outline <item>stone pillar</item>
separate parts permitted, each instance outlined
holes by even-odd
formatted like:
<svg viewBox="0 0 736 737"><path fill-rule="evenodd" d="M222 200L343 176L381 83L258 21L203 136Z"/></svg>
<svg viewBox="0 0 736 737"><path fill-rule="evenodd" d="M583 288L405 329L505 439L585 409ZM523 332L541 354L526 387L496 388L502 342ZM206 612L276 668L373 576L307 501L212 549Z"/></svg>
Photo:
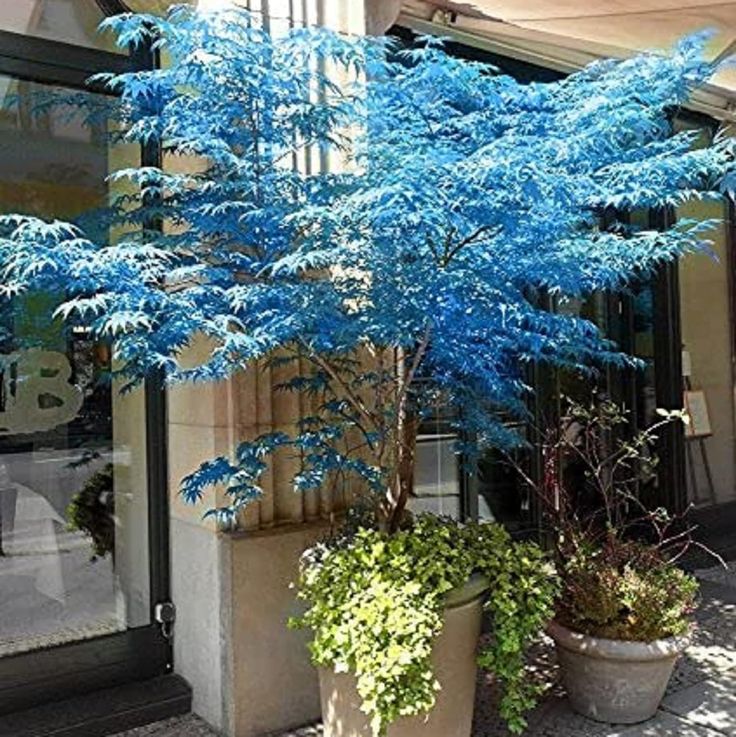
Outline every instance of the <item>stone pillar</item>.
<svg viewBox="0 0 736 737"><path fill-rule="evenodd" d="M288 619L301 611L292 586L297 579L299 559L303 551L326 533L327 523L319 522L255 533L241 533L228 536L226 543L225 565L230 586L229 602L222 602L228 613L230 639L227 646L232 654L232 668L229 679L230 690L229 719L225 732L229 737L261 737L313 722L320 717L319 689L315 670L310 662L307 647L308 632L287 629Z"/></svg>
<svg viewBox="0 0 736 737"><path fill-rule="evenodd" d="M204 512L222 502L221 492L210 491L199 505L188 505L179 495L180 479L196 469L202 461L231 452L236 441L237 425L235 421L236 396L231 381L218 384L184 385L170 389L168 407L168 434L172 597L177 609L174 645L175 670L187 679L193 688L193 710L216 728L225 729L228 723L228 708L232 702L231 663L232 654L226 643L231 639L228 616L230 608L230 586L223 557L225 540L212 518L203 519ZM200 358L210 349L207 345L199 345L191 359Z"/></svg>
<svg viewBox="0 0 736 737"><path fill-rule="evenodd" d="M307 633L288 631L287 619L299 611L292 585L297 580L299 556L327 530L328 521L303 523L304 498L287 488L289 465L277 460L272 474L283 487L280 494L271 493L243 517L252 528L233 533L218 530L212 521L201 518L206 510L223 501L220 492L212 492L197 506L186 505L178 493L180 480L206 459L231 452L239 438L270 430L272 426L283 430L296 408L291 406L263 415L263 408L275 404L269 376L252 369L232 381L216 385L187 386L171 389L169 403L169 452L171 503L172 596L178 610L175 634L175 668L193 687L193 710L228 737L255 737L310 722L320 717L316 674L310 663L306 643ZM242 424L249 408L256 411L252 426ZM299 505L297 524L289 524L289 515ZM279 525L265 515L272 514L278 510ZM278 501L281 494L290 496L286 505Z"/></svg>
<svg viewBox="0 0 736 737"><path fill-rule="evenodd" d="M290 488L294 460L281 453L263 480L264 497L243 513L239 532L221 532L201 515L220 500L214 491L195 508L184 503L178 493L181 478L197 468L203 460L231 452L238 442L274 430L291 431L298 417L310 410L305 399L273 390L274 386L288 377L288 370L265 369L253 366L225 384L175 387L169 394L169 461L170 475L172 595L178 611L175 632L175 669L193 685L193 710L228 737L257 737L313 721L320 716L316 673L309 661L305 633L288 631L286 621L299 610L291 584L296 581L300 553L327 531L335 505L329 490L299 496ZM365 33L367 16L363 0L307 0L305 18L294 18L295 23L320 23L350 33ZM370 2L369 20L374 31L393 22L394 2L379 10L380 3ZM267 8L275 16L290 3L270 0ZM191 360L202 360L208 348L205 344L196 347Z"/></svg>

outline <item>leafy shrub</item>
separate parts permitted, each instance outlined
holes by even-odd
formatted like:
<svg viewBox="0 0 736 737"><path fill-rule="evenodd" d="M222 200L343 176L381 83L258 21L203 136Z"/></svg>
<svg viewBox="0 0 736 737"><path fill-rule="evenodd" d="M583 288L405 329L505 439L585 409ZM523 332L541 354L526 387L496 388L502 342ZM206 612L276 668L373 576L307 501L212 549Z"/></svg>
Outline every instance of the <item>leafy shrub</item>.
<svg viewBox="0 0 736 737"><path fill-rule="evenodd" d="M91 560L95 560L113 552L115 537L113 471L112 463L107 465L92 475L86 482L83 487L72 499L66 510L67 524L69 530L81 531L91 538L93 554Z"/></svg>
<svg viewBox="0 0 736 737"><path fill-rule="evenodd" d="M544 478L539 485L528 479L537 494L555 542L557 565L562 584L555 615L566 627L592 636L646 642L685 633L690 626L689 617L695 607L698 582L675 565L691 543L691 529L683 519L671 515L664 509L648 509L642 500L642 487L653 478L658 461L655 451L659 429L684 418L680 411L657 410L657 422L632 434L627 432L630 421L627 411L614 402L594 393L586 406L566 399L561 419L544 433Z"/></svg>
<svg viewBox="0 0 736 737"><path fill-rule="evenodd" d="M612 535L600 548L584 550L567 562L562 573L563 585L557 616L561 623L573 630L604 638L650 642L657 639L685 634L690 628L690 615L694 609L698 590L697 581L661 555L655 546L635 541L624 541Z"/></svg>
<svg viewBox="0 0 736 737"><path fill-rule="evenodd" d="M466 583L475 571L489 578L489 593L485 605L493 620L493 636L489 647L479 656L480 663L494 671L503 687L501 712L513 732L521 732L525 724L523 712L535 703L538 688L525 676L525 650L552 614L557 585L554 573L542 550L533 543L513 542L503 527L493 524L461 524L428 515L418 517L411 527L390 535L367 527L320 544L305 557L299 584L299 597L309 603L308 612L290 625L309 627L315 632L310 647L314 664L355 674L363 711L369 714L374 735L384 734L388 725L398 718L427 712L433 707L438 686L432 670L431 653L434 640L441 631L445 596L453 589Z"/></svg>

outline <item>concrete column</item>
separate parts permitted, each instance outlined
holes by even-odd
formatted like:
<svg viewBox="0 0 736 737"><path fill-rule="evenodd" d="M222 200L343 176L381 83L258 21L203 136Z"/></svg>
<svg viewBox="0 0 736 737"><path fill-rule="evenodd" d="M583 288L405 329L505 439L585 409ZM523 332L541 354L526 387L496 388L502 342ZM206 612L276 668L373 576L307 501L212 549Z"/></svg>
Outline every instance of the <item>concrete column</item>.
<svg viewBox="0 0 736 737"><path fill-rule="evenodd" d="M329 522L315 518L329 516L333 501L327 491L300 497L291 488L294 460L278 456L263 482L265 497L242 515L240 533L218 532L213 522L202 520L203 511L220 501L215 491L197 507L186 506L177 493L181 479L206 459L232 451L238 442L272 430L292 431L299 416L310 409L303 398L273 392L273 385L289 377L255 366L229 382L215 386L177 387L169 393L169 451L171 514L172 590L178 613L175 637L175 668L194 688L193 710L229 737L258 737L312 721L320 715L317 680L306 646L307 633L288 631L287 618L298 611L293 589L301 553L327 531ZM393 24L399 4L340 0L308 0L306 22L318 22L348 33L365 34L368 21L372 32L379 32ZM196 348L192 360L203 360L206 344ZM269 10L277 9L280 0L271 0Z"/></svg>
<svg viewBox="0 0 736 737"><path fill-rule="evenodd" d="M175 668L193 687L193 710L218 729L226 729L232 702L231 665L232 654L226 644L231 638L229 621L230 603L230 585L224 560L223 537L218 531L214 520L203 518L205 511L223 502L222 491L210 491L199 505L186 504L179 493L181 479L196 469L202 461L231 452L236 441L237 429L235 408L237 399L231 381L218 384L186 385L173 388L169 395L169 465L172 598L178 609L174 643ZM193 351L192 360L201 359L210 348L203 344Z"/></svg>
<svg viewBox="0 0 736 737"><path fill-rule="evenodd" d="M297 579L299 559L303 551L327 532L327 523L320 522L251 534L245 533L229 535L226 542L226 556L231 598L222 604L229 607L229 635L228 648L232 653L232 669L229 679L231 699L230 720L225 733L230 737L257 737L280 732L315 721L320 717L319 691L316 672L310 662L307 646L308 632L287 629L288 619L301 611L292 586Z"/></svg>
<svg viewBox="0 0 736 737"><path fill-rule="evenodd" d="M286 524L261 530L253 529L235 533L219 531L213 521L203 519L204 511L223 502L222 490L211 491L196 507L185 503L179 495L180 481L204 460L230 452L242 438L271 429L258 423L259 403L274 407L269 424L282 430L298 416L299 397L295 395L286 403L274 406L271 383L259 384L264 375L246 372L235 380L215 385L179 386L169 391L169 459L170 477L172 594L178 613L175 634L175 669L193 685L193 710L228 737L253 737L312 721L320 716L316 674L309 661L305 633L288 631L287 619L298 611L292 584L297 580L299 556L326 531L326 523ZM278 459L274 474L282 488L278 494L286 494L288 467ZM191 361L204 360L209 347L202 343L193 352ZM304 499L289 488L288 493L301 510ZM281 506L282 521L287 521L288 507ZM257 397L253 390L260 385L263 391ZM255 420L247 414L255 409Z"/></svg>
<svg viewBox="0 0 736 737"><path fill-rule="evenodd" d="M316 674L309 661L306 645L307 634L288 630L287 619L298 611L292 584L297 580L299 556L326 531L326 523L290 525L259 531L219 532L212 521L202 520L204 510L223 501L215 491L197 507L186 505L177 493L181 477L194 470L201 461L229 451L240 434L237 421L239 403L234 381L219 386L177 387L170 394L169 422L171 509L172 591L178 614L175 635L175 668L194 688L193 710L229 737L255 737L312 721L320 716Z"/></svg>

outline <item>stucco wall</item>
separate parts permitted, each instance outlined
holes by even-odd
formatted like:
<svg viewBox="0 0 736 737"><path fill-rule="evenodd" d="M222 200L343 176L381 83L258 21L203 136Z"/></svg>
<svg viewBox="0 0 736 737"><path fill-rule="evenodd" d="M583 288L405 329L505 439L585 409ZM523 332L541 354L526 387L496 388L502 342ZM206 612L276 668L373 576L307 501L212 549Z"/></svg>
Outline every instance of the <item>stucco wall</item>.
<svg viewBox="0 0 736 737"><path fill-rule="evenodd" d="M730 312L729 279L729 262L725 226L722 222L711 234L715 258L704 255L693 255L682 260L680 266L681 310L683 344L692 359L692 388L704 390L706 396L713 435L703 441L713 473L717 502L731 501L736 497L735 482L736 446L734 420L734 393L732 359L732 324ZM678 218L724 219L723 204L696 202L678 209ZM708 491L699 448L694 444L692 449L700 496L706 498Z"/></svg>

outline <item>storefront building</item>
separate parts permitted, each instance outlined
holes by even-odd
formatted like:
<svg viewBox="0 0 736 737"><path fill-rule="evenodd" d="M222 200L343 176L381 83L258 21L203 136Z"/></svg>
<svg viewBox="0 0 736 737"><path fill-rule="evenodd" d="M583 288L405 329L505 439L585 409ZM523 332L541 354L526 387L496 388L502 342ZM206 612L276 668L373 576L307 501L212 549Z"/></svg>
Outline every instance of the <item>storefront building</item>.
<svg viewBox="0 0 736 737"><path fill-rule="evenodd" d="M278 457L268 477L265 496L245 513L236 532L223 532L201 517L206 507L187 507L177 495L178 481L205 459L229 450L240 440L274 429L290 430L304 410L298 399L273 390L289 376L254 369L218 386L163 390L153 379L143 390L122 396L109 380L110 353L79 332L70 335L33 317L41 311L29 300L23 320L11 323L0 314L0 346L0 731L24 710L124 684L152 684L128 698L126 716L113 705L95 727L100 733L191 708L227 735L253 737L307 722L319 715L316 680L304 647L305 634L286 630L285 621L296 609L291 586L301 551L333 524L350 498L350 488L295 495L290 484L292 458ZM679 407L686 396L696 420L691 438L674 426L661 437L659 480L649 492L656 503L682 510L689 502L716 512L704 519L726 521L736 506L735 245L731 214L718 205L697 204L672 213L636 213L656 229L666 217L716 218L722 223L713 234L718 260L700 256L675 264L623 294L599 295L585 304L557 306L590 316L623 347L646 361L643 370L600 376L598 385L630 408L633 428L648 425L657 407ZM157 10L168 3L142 0L21 0L0 4L0 210L67 220L108 201L108 173L122 166L159 163L158 151L109 150L104 116L89 128L55 108L39 115L34 102L53 90L103 100L106 92L89 87L86 80L97 72L147 68L157 60L144 49L127 55L94 32L105 15L127 10ZM440 412L421 429L414 507L466 518L499 519L521 533L535 533L540 521L531 499L492 453L473 475L465 474L452 449L453 438ZM280 23L323 23L355 34L389 29L411 44L412 33L438 29L407 3L402 16L399 2L264 0L262 9ZM463 31L455 34L454 52L487 60L523 79L551 80L571 70ZM536 414L541 417L564 386L564 378L539 375ZM682 125L697 125L709 136L724 116L711 109L682 115ZM15 335L44 337L44 350L16 351L12 342ZM70 717L68 735L81 734Z"/></svg>

